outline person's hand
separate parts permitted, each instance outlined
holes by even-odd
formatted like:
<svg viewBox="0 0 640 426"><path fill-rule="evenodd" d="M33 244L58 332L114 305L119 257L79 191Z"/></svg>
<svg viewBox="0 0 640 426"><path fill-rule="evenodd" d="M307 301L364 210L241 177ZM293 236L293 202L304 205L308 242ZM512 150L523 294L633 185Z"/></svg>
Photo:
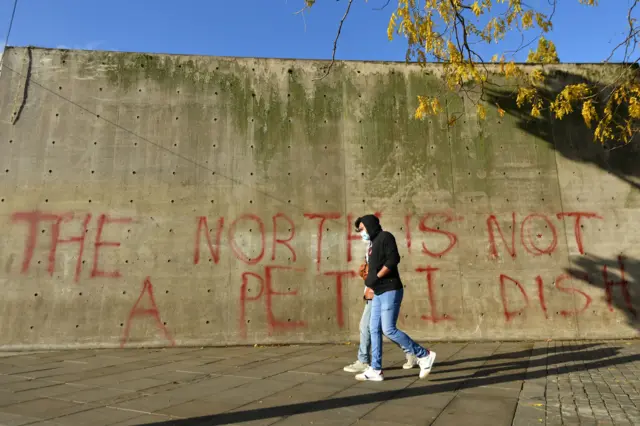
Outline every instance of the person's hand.
<svg viewBox="0 0 640 426"><path fill-rule="evenodd" d="M376 274L369 274L365 279L365 285L370 288L372 288L379 279Z"/></svg>

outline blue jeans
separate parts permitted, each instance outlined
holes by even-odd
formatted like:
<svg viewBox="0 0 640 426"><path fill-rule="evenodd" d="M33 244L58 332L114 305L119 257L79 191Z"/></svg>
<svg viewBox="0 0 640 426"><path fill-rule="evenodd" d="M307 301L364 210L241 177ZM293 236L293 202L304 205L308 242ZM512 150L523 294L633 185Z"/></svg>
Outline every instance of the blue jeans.
<svg viewBox="0 0 640 426"><path fill-rule="evenodd" d="M402 348L405 352L410 353L419 358L427 356L430 352L415 342L406 334L396 328L397 321L403 296L404 290L400 289L386 292L380 295L375 295L371 304L370 323L372 368L376 370L381 370L382 360L382 338L383 334L393 342Z"/></svg>
<svg viewBox="0 0 640 426"><path fill-rule="evenodd" d="M358 352L358 360L363 363L370 364L371 337L370 328L370 322L372 301L365 302L365 306L362 315L359 326L360 336L360 340ZM408 350L401 347L405 353L409 353Z"/></svg>

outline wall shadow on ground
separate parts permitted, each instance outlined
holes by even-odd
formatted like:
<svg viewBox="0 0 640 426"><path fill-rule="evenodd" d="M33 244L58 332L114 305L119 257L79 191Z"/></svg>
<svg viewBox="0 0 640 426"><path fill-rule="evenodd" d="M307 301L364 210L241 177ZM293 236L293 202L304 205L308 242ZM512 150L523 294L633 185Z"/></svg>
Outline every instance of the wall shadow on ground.
<svg viewBox="0 0 640 426"><path fill-rule="evenodd" d="M564 271L574 278L601 290L600 296L611 311L618 310L626 315L627 323L640 332L640 320L638 311L640 304L640 260L626 257L621 254L615 258L607 259L592 255L587 254L572 259L571 266Z"/></svg>
<svg viewBox="0 0 640 426"><path fill-rule="evenodd" d="M458 391L485 386L547 377L548 375L565 374L603 368L640 361L640 354L620 355L621 348L613 347L584 350L584 346L575 351L571 351L570 347L562 347L550 348L548 356L540 359L528 359L533 350L528 350L525 360L509 363L476 368L474 374L448 378L443 383L438 380L425 380L424 385L376 392L368 392L359 395L288 404L279 406L245 410L179 420L153 423L155 425L192 426L205 424L209 425L234 424L323 411L415 397ZM499 354L498 359L521 354L522 350L508 354ZM468 358L459 362L472 362L481 358ZM488 376L495 373L503 373L510 370L519 370L504 374ZM437 377L437 372L435 368L430 377ZM488 361L493 360L492 356L482 357ZM553 368L544 368L553 364L557 365Z"/></svg>
<svg viewBox="0 0 640 426"><path fill-rule="evenodd" d="M593 130L588 128L584 123L579 107L574 106L574 112L560 120L553 118L550 113L544 111L541 117L535 118L530 115L530 106L517 107L516 94L513 90L490 86L485 93L489 105L499 105L506 113L516 118L518 128L547 142L552 148L566 158L575 162L595 165L626 182L636 189L640 189L640 138L636 136L630 143L626 144L620 142L610 141L604 144L594 141ZM547 77L551 89L540 91L546 99L554 99L567 84L594 83L579 75L560 71L556 71Z"/></svg>

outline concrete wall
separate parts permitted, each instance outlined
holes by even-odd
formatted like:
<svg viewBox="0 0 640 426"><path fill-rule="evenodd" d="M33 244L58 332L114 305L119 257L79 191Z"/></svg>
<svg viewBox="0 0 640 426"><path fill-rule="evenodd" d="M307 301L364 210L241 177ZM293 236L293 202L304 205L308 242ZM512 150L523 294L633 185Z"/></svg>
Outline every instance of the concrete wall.
<svg viewBox="0 0 640 426"><path fill-rule="evenodd" d="M364 283L354 274L364 255L364 244L351 230L356 216L380 211L383 227L396 235L402 257L401 272L406 288L399 326L415 338L426 341L453 340L636 337L640 271L640 154L636 144L611 151L591 142L578 114L558 124L547 119L531 120L503 98L501 105L508 113L500 119L492 103L502 95L491 92L488 120L478 121L473 104L449 97L448 112L462 114L457 124L449 129L444 116L417 122L412 118L417 95L442 91L437 66L351 62L335 64L330 75L319 80L326 62L135 54L104 52L9 48L0 78L0 222L3 226L0 247L0 348L202 345L343 341L357 338ZM615 73L613 67L559 66L550 91L579 79L604 78Z"/></svg>

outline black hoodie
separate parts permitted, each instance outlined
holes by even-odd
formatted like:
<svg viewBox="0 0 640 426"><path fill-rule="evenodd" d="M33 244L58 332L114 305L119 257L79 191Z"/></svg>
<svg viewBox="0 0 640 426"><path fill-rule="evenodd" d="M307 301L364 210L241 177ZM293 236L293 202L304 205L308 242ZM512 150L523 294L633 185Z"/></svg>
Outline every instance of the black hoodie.
<svg viewBox="0 0 640 426"><path fill-rule="evenodd" d="M403 288L398 269L398 265L400 262L400 257L395 239L391 233L382 230L378 218L374 215L366 215L358 219L364 224L372 244L369 257L369 270L368 275L365 281L365 285L373 290L375 295L379 295L385 292L393 290L398 290ZM377 278L377 273L381 270L384 265L391 270L382 278Z"/></svg>

